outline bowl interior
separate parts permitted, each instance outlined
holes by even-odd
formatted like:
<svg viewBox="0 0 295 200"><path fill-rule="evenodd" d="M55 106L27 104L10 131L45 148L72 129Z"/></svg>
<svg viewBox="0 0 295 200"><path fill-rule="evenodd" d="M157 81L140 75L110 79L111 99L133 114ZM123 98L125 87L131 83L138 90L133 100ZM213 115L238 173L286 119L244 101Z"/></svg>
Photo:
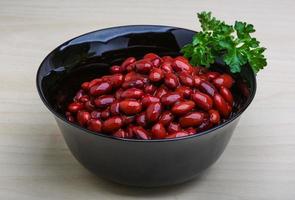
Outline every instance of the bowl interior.
<svg viewBox="0 0 295 200"><path fill-rule="evenodd" d="M130 56L138 58L142 57L145 53L153 52L162 56L167 55L176 56L180 54L179 51L184 45L191 42L192 37L196 32L189 30L180 28L165 26L143 25L137 25L133 26L128 26L109 28L88 33L70 40L61 45L51 52L44 60L39 68L37 75L37 87L42 100L49 109L51 111L60 118L64 118L65 106L73 97L75 93L79 88L82 82L90 80L97 77L108 73L111 66L115 64L119 64L126 58ZM248 91L248 95L242 95L243 91L240 87L234 86L233 91L235 102L232 118L242 113L252 100L255 94L256 86L256 81L255 76L251 68L247 66L243 70L237 79L242 80ZM219 62L217 70L222 71L227 70Z"/></svg>

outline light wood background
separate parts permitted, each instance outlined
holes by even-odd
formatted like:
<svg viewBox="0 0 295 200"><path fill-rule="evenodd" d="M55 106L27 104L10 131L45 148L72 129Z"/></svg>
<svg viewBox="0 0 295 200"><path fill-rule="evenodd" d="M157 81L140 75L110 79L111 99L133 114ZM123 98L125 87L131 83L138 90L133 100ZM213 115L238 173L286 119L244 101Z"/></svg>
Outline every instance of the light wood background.
<svg viewBox="0 0 295 200"><path fill-rule="evenodd" d="M54 0L46 1L30 0L24 1L0 0L0 200L17 199L28 200L51 199L153 199L178 199L219 200L254 199L258 200L295 199L295 41L295 0L214 0L202 1L193 0L145 1L127 0L123 1L105 0L66 1ZM201 178L178 186L154 189L129 188L96 178L82 167L73 157L67 148L52 116L38 97L35 85L35 75L40 62L51 50L64 41L83 33L106 27L131 24L160 24L176 26L199 30L195 12L209 9L217 16L231 23L236 19L252 22L257 30L256 36L267 47L268 67L258 75L258 89L256 98L241 120L228 147L217 163Z"/></svg>

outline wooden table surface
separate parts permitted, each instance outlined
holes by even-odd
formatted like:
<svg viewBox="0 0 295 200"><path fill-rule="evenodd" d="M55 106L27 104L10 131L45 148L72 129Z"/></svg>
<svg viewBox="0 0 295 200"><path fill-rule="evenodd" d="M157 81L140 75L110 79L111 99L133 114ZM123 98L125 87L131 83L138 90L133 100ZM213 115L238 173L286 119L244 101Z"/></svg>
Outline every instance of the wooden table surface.
<svg viewBox="0 0 295 200"><path fill-rule="evenodd" d="M106 0L64 1L55 0L47 1L30 0L26 1L0 0L0 199L6 200L15 199L29 200L50 199L152 199L187 199L222 200L251 199L266 200L295 198L295 69L294 61L295 57L295 27L295 1L291 0L250 0L238 1L234 0L210 1L177 0L161 1L156 0L146 1L127 0L123 1ZM67 148L52 116L39 99L35 85L35 75L40 62L51 50L64 41L86 32L106 27L131 24L165 24L199 30L199 25L196 21L195 13L203 10L211 10L216 16L231 22L237 19L253 23L258 31L255 34L267 49L268 67L258 75L258 88L255 100L244 114L226 150L218 162L199 179L177 186L153 189L131 188L115 184L95 177L80 165L73 157Z"/></svg>

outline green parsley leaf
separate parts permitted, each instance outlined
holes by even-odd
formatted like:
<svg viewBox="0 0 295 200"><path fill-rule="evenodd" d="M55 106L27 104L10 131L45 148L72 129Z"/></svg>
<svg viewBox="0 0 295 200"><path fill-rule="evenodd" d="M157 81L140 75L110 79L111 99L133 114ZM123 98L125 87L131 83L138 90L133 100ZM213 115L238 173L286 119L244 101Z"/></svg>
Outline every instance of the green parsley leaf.
<svg viewBox="0 0 295 200"><path fill-rule="evenodd" d="M249 63L255 73L264 68L268 64L264 55L265 48L259 46L260 42L250 35L255 32L254 26L245 22L236 21L234 26L227 24L223 21L218 20L212 16L211 12L202 12L197 14L199 21L201 25L202 31L196 33L192 40L192 43L188 44L181 49L182 54L189 59L191 64L195 66L198 65L209 67L214 64L217 58L223 58L224 63L228 65L231 72L236 73L240 72L242 67L247 63Z"/></svg>

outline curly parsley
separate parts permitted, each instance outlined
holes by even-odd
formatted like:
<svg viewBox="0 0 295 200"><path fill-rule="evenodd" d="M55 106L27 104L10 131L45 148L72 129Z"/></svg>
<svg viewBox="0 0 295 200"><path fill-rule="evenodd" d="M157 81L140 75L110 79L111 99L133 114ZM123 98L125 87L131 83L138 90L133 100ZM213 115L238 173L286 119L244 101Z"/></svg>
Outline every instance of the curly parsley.
<svg viewBox="0 0 295 200"><path fill-rule="evenodd" d="M211 12L202 12L197 14L199 20L201 24L202 31L195 34L193 38L192 43L188 44L181 49L181 51L190 61L193 66L202 65L209 68L216 60L217 58L221 58L229 67L232 73L237 73L241 71L241 67L247 63L249 63L255 73L264 68L267 64L265 56L263 54L266 48L258 46L260 42L250 35L251 33L255 32L253 25L238 21L235 22L234 26L226 24L224 21L217 20L216 18L211 16Z"/></svg>

